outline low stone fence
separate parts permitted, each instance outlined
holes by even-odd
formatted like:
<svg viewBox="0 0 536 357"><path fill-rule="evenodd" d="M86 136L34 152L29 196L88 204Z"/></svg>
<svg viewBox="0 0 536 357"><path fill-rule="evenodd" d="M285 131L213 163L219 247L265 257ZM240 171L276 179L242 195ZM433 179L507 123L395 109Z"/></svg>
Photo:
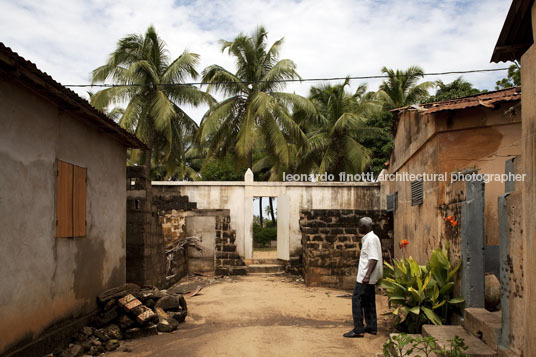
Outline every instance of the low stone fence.
<svg viewBox="0 0 536 357"><path fill-rule="evenodd" d="M323 286L337 288L350 289L354 287L357 273L357 267L359 258L361 236L357 229L359 219L363 217L370 217L374 222L374 232L380 237L382 246L384 260L390 260L393 248L392 223L392 216L384 211L374 210L359 210L343 209L339 210L327 209L300 210L300 228L302 236L304 278L308 286Z"/></svg>

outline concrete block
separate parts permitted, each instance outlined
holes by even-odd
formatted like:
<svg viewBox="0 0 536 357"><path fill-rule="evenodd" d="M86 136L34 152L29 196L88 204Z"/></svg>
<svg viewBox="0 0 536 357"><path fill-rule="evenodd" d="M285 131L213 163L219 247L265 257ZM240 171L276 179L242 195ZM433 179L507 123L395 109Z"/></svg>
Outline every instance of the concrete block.
<svg viewBox="0 0 536 357"><path fill-rule="evenodd" d="M497 349L498 339L500 335L502 317L500 311L496 312L490 312L482 308L466 308L464 312L464 322L463 324L466 330L472 334L472 335L481 339L493 349Z"/></svg>
<svg viewBox="0 0 536 357"><path fill-rule="evenodd" d="M429 325L424 325L422 328L422 332L423 336L431 336L435 338L440 348L449 348L451 341L456 336L463 339L468 348L465 352L467 356L482 357L496 357L498 352L487 345L481 340L470 334L461 326L452 326L447 325L443 326Z"/></svg>

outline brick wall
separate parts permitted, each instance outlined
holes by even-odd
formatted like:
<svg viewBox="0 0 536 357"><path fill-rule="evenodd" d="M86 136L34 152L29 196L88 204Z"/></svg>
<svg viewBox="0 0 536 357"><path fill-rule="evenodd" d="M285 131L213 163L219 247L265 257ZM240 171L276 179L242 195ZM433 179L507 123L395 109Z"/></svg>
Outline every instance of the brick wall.
<svg viewBox="0 0 536 357"><path fill-rule="evenodd" d="M318 209L316 210L300 210L300 228L302 235L302 245L303 249L302 258L305 281L308 286L324 286L328 287L349 289L354 288L360 251L360 242L362 235L358 234L357 226L359 219L366 216L370 217L374 222L374 232L380 237L382 246L384 260L389 259L393 249L392 226L392 216L382 211L345 210L328 210Z"/></svg>
<svg viewBox="0 0 536 357"><path fill-rule="evenodd" d="M149 182L146 178L143 165L127 167L127 223L126 246L126 276L127 282L131 282L141 285L153 285L161 288L169 286L187 274L187 253L184 249L170 250L173 246L174 240L169 236L164 238L161 215L165 216L167 211L172 209L181 210L195 208L195 203L188 202L188 197L181 196L176 192L167 193L153 192Z"/></svg>

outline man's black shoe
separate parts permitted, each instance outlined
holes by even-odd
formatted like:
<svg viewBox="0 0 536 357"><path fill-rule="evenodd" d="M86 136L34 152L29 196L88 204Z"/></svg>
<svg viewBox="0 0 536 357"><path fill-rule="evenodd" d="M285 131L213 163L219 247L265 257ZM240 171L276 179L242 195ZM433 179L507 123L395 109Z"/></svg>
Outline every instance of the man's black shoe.
<svg viewBox="0 0 536 357"><path fill-rule="evenodd" d="M364 334L362 333L356 333L353 330L343 334L344 337L349 338L360 338L364 337Z"/></svg>
<svg viewBox="0 0 536 357"><path fill-rule="evenodd" d="M364 332L372 335L377 335L377 331L373 330L365 329Z"/></svg>

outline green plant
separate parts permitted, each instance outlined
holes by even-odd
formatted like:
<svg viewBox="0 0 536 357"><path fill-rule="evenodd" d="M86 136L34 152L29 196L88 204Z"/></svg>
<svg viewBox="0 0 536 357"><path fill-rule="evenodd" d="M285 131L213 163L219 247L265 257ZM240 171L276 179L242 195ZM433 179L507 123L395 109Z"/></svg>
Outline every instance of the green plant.
<svg viewBox="0 0 536 357"><path fill-rule="evenodd" d="M269 245L271 240L277 240L277 228L273 222L274 221L266 220L264 227L261 228L258 223L253 223L253 241L264 246Z"/></svg>
<svg viewBox="0 0 536 357"><path fill-rule="evenodd" d="M448 348L441 348L439 347L435 338L430 336L422 337L423 336L415 337L404 333L390 336L384 344L383 349L384 356L389 357L420 356L423 357L433 356L444 357L459 357L466 356L465 351L468 347L465 345L464 340L457 336L455 336L453 340L449 340L450 344Z"/></svg>
<svg viewBox="0 0 536 357"><path fill-rule="evenodd" d="M386 313L394 315L394 325L401 331L412 333L420 333L422 325L430 323L438 325L446 324L448 313L453 306L465 301L458 297L453 298L452 293L454 285L453 279L461 264L453 268L443 250L439 248L433 252L429 262L426 266L419 265L412 257L399 260L395 259L393 265L385 263L386 276L381 282L381 286L386 289L390 307L395 307L394 311Z"/></svg>

